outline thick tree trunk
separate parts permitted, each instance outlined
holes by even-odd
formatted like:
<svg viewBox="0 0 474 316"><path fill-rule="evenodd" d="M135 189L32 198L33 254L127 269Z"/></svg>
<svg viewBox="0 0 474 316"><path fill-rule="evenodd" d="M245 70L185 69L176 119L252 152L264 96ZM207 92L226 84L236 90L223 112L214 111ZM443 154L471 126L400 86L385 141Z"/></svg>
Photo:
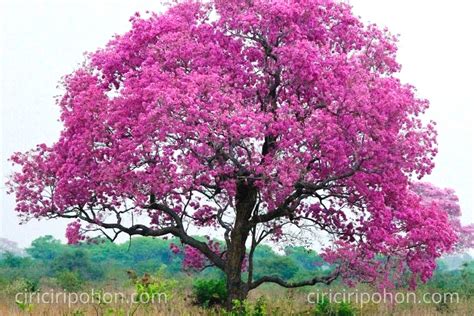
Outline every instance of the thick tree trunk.
<svg viewBox="0 0 474 316"><path fill-rule="evenodd" d="M250 185L242 183L238 185L236 199L236 216L233 228L230 235L230 244L227 250L226 266L226 270L228 297L226 305L226 309L231 309L234 301L237 300L241 301L245 299L248 293L247 284L242 281L242 265L244 261L246 253L246 241L249 235L250 229L249 220L256 202L257 196L257 192L256 188Z"/></svg>
<svg viewBox="0 0 474 316"><path fill-rule="evenodd" d="M241 301L245 299L247 295L246 284L243 283L241 273L242 275L242 267L243 261L245 257L245 241L248 234L245 234L245 229L243 229L232 234L234 238L232 240L231 247L228 251L228 255L226 267L227 286L228 296L226 304L226 308L229 310L231 309L235 300Z"/></svg>
<svg viewBox="0 0 474 316"><path fill-rule="evenodd" d="M236 301L240 301L241 302L246 299L248 292L248 291L245 284L241 281L235 280L229 280L228 278L227 290L228 288L228 295L226 305L226 309L230 311L233 308Z"/></svg>

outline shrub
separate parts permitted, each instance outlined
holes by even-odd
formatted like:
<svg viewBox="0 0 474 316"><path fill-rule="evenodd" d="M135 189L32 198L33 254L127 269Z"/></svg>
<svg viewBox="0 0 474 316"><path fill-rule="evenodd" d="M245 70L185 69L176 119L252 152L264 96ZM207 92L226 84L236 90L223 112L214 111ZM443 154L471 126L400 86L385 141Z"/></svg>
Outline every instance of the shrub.
<svg viewBox="0 0 474 316"><path fill-rule="evenodd" d="M143 307L147 315L149 314L149 310L155 302L160 303L163 298L165 303L173 297L178 282L176 280L165 277L165 266L162 266L154 277L146 273L142 277L138 277L134 270L127 271L128 276L131 280L135 288L135 294L133 302L134 305L129 315L134 315L138 308Z"/></svg>
<svg viewBox="0 0 474 316"><path fill-rule="evenodd" d="M171 299L174 290L177 284L176 280L164 278L162 274L158 274L157 276L151 276L146 274L141 278L137 278L135 282L136 298L142 303L151 303L158 298L160 301L163 297L166 301Z"/></svg>
<svg viewBox="0 0 474 316"><path fill-rule="evenodd" d="M348 303L344 302L338 303L331 303L327 298L323 297L322 299L317 301L314 315L317 316L353 316L356 314L353 307Z"/></svg>
<svg viewBox="0 0 474 316"><path fill-rule="evenodd" d="M242 301L236 300L233 303L233 309L229 312L224 312L224 316L263 316L267 315L267 305L266 301L264 297L259 297L255 303L256 304L252 304L246 300Z"/></svg>
<svg viewBox="0 0 474 316"><path fill-rule="evenodd" d="M59 286L66 291L70 292L74 292L78 291L83 288L84 282L83 280L77 272L64 270L64 271L59 272L56 276L56 280L58 285Z"/></svg>
<svg viewBox="0 0 474 316"><path fill-rule="evenodd" d="M343 302L342 302L338 304L337 315L338 316L353 316L356 314L353 307L349 303Z"/></svg>
<svg viewBox="0 0 474 316"><path fill-rule="evenodd" d="M323 297L322 299L317 301L314 315L317 316L336 316L336 311L333 306L327 298Z"/></svg>
<svg viewBox="0 0 474 316"><path fill-rule="evenodd" d="M15 295L20 292L25 293L30 293L37 292L40 290L39 285L39 280L34 279L32 280L27 279L23 278L19 278L14 280L7 284L7 286L2 289L2 292L6 294L7 295Z"/></svg>
<svg viewBox="0 0 474 316"><path fill-rule="evenodd" d="M266 315L267 307L266 301L264 297L259 297L257 300L253 309L253 316L262 316Z"/></svg>
<svg viewBox="0 0 474 316"><path fill-rule="evenodd" d="M197 279L193 284L193 294L196 304L206 307L218 304L220 305L224 303L227 297L227 291L226 284L225 280L221 279Z"/></svg>

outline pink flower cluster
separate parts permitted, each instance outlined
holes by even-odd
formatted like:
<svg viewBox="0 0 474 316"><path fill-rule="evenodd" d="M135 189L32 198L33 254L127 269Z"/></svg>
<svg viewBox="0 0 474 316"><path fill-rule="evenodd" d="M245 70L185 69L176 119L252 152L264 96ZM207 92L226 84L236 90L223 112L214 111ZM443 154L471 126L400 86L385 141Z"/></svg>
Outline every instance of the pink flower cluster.
<svg viewBox="0 0 474 316"><path fill-rule="evenodd" d="M66 237L69 245L70 244L76 244L85 239L81 232L81 224L79 221L75 221L68 224L66 230Z"/></svg>
<svg viewBox="0 0 474 316"><path fill-rule="evenodd" d="M184 270L195 270L199 271L211 265L211 264L203 254L199 250L188 245L183 245L185 246L181 247L173 243L169 245L171 250L175 255L181 252L184 254L183 267ZM222 255L222 251L221 246L218 242L211 240L207 235L207 243L210 249L218 255Z"/></svg>

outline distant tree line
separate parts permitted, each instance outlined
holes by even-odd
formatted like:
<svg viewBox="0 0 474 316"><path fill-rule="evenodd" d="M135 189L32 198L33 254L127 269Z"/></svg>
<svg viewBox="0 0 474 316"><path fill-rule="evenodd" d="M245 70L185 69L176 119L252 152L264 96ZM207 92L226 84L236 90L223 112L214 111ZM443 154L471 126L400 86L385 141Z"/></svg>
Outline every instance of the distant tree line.
<svg viewBox="0 0 474 316"><path fill-rule="evenodd" d="M46 283L75 290L85 283L111 283L122 284L128 280L127 272L141 275L147 273L153 274L160 270L168 277L177 279L191 275L201 278L216 279L223 278L222 272L214 268L210 268L200 271L183 269L183 263L184 257L182 252L175 253L170 249L172 244L179 245L179 240L173 239L152 239L143 237L133 238L128 242L114 243L104 239L100 239L93 242L74 245L65 244L51 236L44 236L34 240L24 256L7 252L0 255L0 286L5 286L19 280L27 280L27 284L33 288L38 287L40 282L51 281ZM266 245L257 249L254 258L254 272L257 277L265 275L274 275L289 280L300 280L319 273L323 274L326 270L331 269L316 252L300 246L288 246L280 252L276 252L272 247ZM462 255L439 260L437 270L428 285L449 290L463 287L466 294L474 295L474 262L469 255Z"/></svg>

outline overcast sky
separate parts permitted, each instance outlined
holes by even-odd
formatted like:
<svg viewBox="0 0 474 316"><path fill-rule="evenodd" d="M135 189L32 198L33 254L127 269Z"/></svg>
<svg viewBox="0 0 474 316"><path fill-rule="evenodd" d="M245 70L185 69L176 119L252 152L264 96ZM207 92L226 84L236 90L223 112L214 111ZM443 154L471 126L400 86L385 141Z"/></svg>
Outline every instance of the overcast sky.
<svg viewBox="0 0 474 316"><path fill-rule="evenodd" d="M16 241L22 246L26 246L34 239L46 233L64 239L65 222L53 221L32 222L20 227L14 212L14 198L5 193L4 179L12 170L6 160L12 152L28 150L39 143L52 144L58 137L61 126L58 120L59 112L52 98L59 93L56 82L64 75L74 70L83 60L83 52L92 51L106 44L113 34L126 32L130 26L128 19L135 11L160 11L163 7L160 1L115 0L111 1L56 0L36 1L0 0L1 45L0 68L0 94L1 116L0 140L2 173L0 215L0 236ZM428 116L438 122L439 140L439 153L435 170L427 179L439 186L454 188L459 195L465 224L474 222L473 205L473 137L472 108L474 104L474 65L472 32L474 28L474 5L466 0L437 1L351 0L355 13L363 19L389 28L394 34L401 34L398 59L402 66L401 80L414 84L418 89L419 95L432 101Z"/></svg>

